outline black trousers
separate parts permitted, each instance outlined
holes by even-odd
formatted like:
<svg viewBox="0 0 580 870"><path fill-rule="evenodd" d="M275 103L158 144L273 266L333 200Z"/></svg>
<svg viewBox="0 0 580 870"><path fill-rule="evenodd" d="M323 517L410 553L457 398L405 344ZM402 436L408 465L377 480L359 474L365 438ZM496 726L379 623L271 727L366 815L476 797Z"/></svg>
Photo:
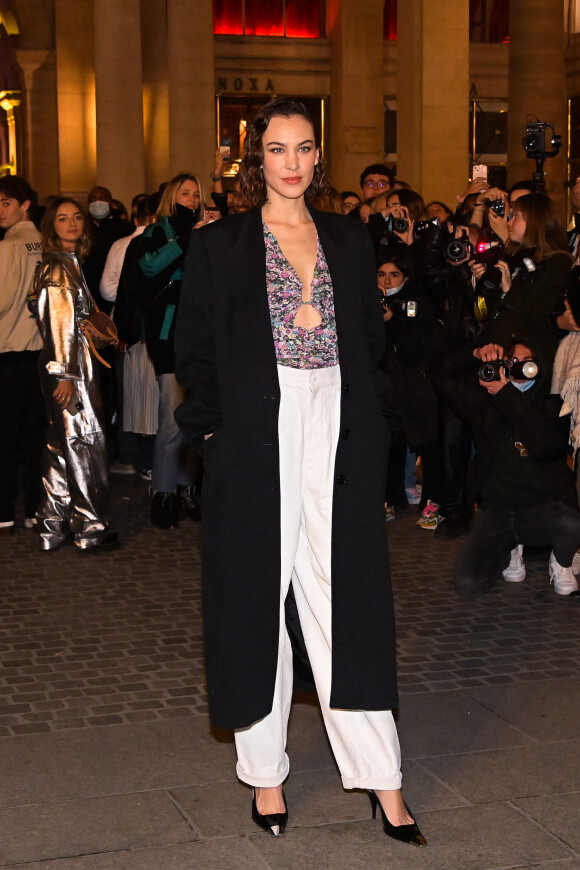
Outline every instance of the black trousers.
<svg viewBox="0 0 580 870"><path fill-rule="evenodd" d="M17 478L20 460L24 466L23 486L24 490L24 509L27 517L34 517L39 501L41 489L41 463L45 442L46 422L44 401L39 384L38 367L39 351L0 353L0 522L14 522L17 490Z"/></svg>
<svg viewBox="0 0 580 870"><path fill-rule="evenodd" d="M561 501L550 501L535 507L507 510L481 509L477 512L468 538L458 559L455 570L455 586L461 594L468 596L493 588L499 574L509 563L511 550L520 544L538 546L551 545L556 559L564 567L571 567L574 554L580 546L580 513Z"/></svg>

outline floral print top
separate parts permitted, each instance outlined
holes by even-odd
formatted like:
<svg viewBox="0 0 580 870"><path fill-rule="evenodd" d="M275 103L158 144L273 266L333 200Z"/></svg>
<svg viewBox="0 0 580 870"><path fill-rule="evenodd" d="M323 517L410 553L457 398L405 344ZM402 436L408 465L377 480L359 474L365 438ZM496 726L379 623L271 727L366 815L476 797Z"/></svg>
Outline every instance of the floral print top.
<svg viewBox="0 0 580 870"><path fill-rule="evenodd" d="M274 235L264 223L263 229L266 252L266 271L269 308L277 361L279 365L302 369L314 369L330 367L339 364L332 281L319 238L317 242L317 258L311 288L311 304L321 315L321 324L311 330L294 324L295 315L302 304L302 284L295 270L285 257Z"/></svg>

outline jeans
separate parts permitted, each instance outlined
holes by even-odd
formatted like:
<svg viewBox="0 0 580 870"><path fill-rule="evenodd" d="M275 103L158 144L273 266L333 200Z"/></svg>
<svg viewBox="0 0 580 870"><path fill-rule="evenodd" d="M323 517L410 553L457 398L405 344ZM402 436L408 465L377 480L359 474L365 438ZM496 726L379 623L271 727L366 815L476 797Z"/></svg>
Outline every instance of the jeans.
<svg viewBox="0 0 580 870"><path fill-rule="evenodd" d="M153 492L171 492L176 493L178 486L190 486L192 482L187 469L187 459L190 451L183 439L174 417L175 410L183 401L185 397L185 391L178 383L173 373L160 375L157 377L160 392L158 426L155 438L153 452L153 464L151 486Z"/></svg>
<svg viewBox="0 0 580 870"><path fill-rule="evenodd" d="M580 513L561 501L550 501L534 507L503 510L481 508L476 514L470 534L458 559L455 570L455 586L460 593L467 596L492 589L499 574L509 564L511 550L520 544L538 546L551 545L557 562L564 567L571 567L574 554L580 545Z"/></svg>

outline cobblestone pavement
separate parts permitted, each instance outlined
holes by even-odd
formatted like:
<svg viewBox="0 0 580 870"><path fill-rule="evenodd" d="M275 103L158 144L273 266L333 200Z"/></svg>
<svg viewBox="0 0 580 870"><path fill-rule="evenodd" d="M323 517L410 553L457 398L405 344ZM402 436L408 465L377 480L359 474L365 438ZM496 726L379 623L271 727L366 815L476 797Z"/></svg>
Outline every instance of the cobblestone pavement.
<svg viewBox="0 0 580 870"><path fill-rule="evenodd" d="M112 553L82 554L69 545L53 553L40 553L36 537L26 531L0 540L2 597L0 604L0 737L202 715L207 712L203 665L200 580L202 526L186 519L177 531L160 531L150 527L147 485L137 476L112 480L112 521L124 541L121 549ZM580 653L580 601L560 598L548 588L547 555L529 562L526 582L518 584L499 583L493 592L472 602L459 598L451 587L451 568L462 539L450 541L415 527L416 509L410 507L401 520L388 524L397 615L400 694L424 693L575 676Z"/></svg>

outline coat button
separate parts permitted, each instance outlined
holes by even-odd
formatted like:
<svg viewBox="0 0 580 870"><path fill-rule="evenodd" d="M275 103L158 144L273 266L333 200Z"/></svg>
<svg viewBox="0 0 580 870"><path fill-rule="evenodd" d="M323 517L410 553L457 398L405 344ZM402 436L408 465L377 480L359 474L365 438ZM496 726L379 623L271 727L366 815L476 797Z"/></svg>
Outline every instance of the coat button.
<svg viewBox="0 0 580 870"><path fill-rule="evenodd" d="M346 382L343 386L343 391L345 394L349 392L349 384L347 383Z"/></svg>
<svg viewBox="0 0 580 870"><path fill-rule="evenodd" d="M343 474L341 474L336 477L336 482L339 484L345 484L346 482L346 476Z"/></svg>
<svg viewBox="0 0 580 870"><path fill-rule="evenodd" d="M349 438L350 434L350 433L349 429L345 429L342 434L343 439L345 440Z"/></svg>

